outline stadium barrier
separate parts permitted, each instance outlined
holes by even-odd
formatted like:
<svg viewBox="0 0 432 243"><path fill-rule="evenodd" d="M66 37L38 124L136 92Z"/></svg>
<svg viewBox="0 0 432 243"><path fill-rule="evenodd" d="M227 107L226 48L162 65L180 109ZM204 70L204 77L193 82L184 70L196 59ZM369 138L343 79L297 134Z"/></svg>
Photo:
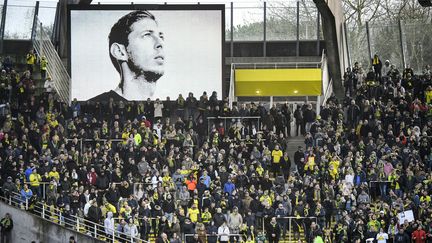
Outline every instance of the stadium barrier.
<svg viewBox="0 0 432 243"><path fill-rule="evenodd" d="M105 226L71 214L70 215L59 209L54 206L50 206L45 203L34 200L34 197L27 199L23 199L21 195L12 191L9 195L4 196L0 196L0 199L12 206L20 208L42 218L43 219L58 225L75 231L79 233L86 234L96 239L111 242L130 242L132 243L137 242L150 243L136 237L132 237L115 229L111 235L105 233Z"/></svg>

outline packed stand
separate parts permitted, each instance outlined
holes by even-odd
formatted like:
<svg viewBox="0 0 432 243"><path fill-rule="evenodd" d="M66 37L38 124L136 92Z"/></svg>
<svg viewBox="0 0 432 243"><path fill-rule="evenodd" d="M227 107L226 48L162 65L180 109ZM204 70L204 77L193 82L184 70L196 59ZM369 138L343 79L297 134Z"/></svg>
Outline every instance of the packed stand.
<svg viewBox="0 0 432 243"><path fill-rule="evenodd" d="M0 76L1 87L6 87L4 101L11 113L1 118L0 149L2 194L9 196L19 192L23 200L43 201L60 209L64 215L78 215L104 226L107 237L117 230L144 240L157 237L159 242L180 242L182 238L187 242L279 242L291 227L295 239L305 238L307 242L363 242L369 238L399 242L412 239L419 242L431 241L432 223L431 192L432 188L431 115L432 84L430 66L426 67L422 75L415 75L409 67L401 73L391 65L386 73L378 57L374 57L372 69L366 74L358 63L344 74L345 99L338 100L335 96L330 97L317 116L311 104L297 104L293 111L288 103L266 109L261 103L239 104L230 109L227 100L219 101L215 91L209 98L205 92L197 99L191 93L185 98L181 95L175 100L135 102L127 102L110 100L105 103L80 102L74 101L70 105L60 102L52 92L35 97L31 72L19 74L9 67ZM305 137L305 146L300 146L293 155L288 154L288 138L291 134ZM397 213L413 210L414 221L401 223ZM237 118L225 120L217 117L259 117L260 119Z"/></svg>

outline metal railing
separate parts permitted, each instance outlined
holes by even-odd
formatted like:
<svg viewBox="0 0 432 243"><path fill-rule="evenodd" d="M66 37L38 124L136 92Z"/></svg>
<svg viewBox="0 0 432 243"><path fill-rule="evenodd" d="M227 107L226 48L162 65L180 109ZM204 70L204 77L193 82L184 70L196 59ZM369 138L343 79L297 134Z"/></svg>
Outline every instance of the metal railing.
<svg viewBox="0 0 432 243"><path fill-rule="evenodd" d="M32 39L34 48L39 57L45 56L48 61L47 70L47 75L53 79L54 83L54 87L58 95L63 102L70 104L71 99L70 95L71 89L70 87L71 79L67 71L54 46L51 41L51 37L45 32L44 27L37 17L35 26L34 35Z"/></svg>
<svg viewBox="0 0 432 243"><path fill-rule="evenodd" d="M51 184L49 183L51 182L39 182L39 187L38 185L39 189L43 190L42 191L41 195L42 197L42 198L46 199L46 190L47 192L46 186ZM32 182L25 182L23 183L29 185L29 188L31 188L31 186Z"/></svg>
<svg viewBox="0 0 432 243"><path fill-rule="evenodd" d="M80 147L80 155L82 155L83 149L83 143L88 142L105 142L109 141L119 143L125 141L122 139L109 139L111 138L105 139L91 139L79 138L75 138L79 141ZM66 142L72 141L75 139L69 138L65 138Z"/></svg>
<svg viewBox="0 0 432 243"><path fill-rule="evenodd" d="M121 242L141 242L148 243L148 241L142 240L138 237L134 237L119 231L114 228L109 230L113 233L106 233L105 226L72 214L67 213L53 206L50 206L44 203L26 198L24 201L20 194L13 192L9 192L9 195L5 196L0 196L0 199L12 206L18 207L29 212L30 212L39 217L50 222L69 229L92 237L96 239L114 242L120 241Z"/></svg>
<svg viewBox="0 0 432 243"><path fill-rule="evenodd" d="M232 109L232 103L237 101L236 90L235 77L235 73L236 69L301 69L312 68L321 69L321 94L317 96L316 113L319 114L320 112L320 107L332 93L333 87L328 70L327 59L325 52L323 50L321 57L321 61L317 62L286 62L252 63L231 63L229 91L228 97L229 101L229 105ZM270 96L270 108L273 104L273 96ZM307 102L308 100L308 96L304 96Z"/></svg>
<svg viewBox="0 0 432 243"><path fill-rule="evenodd" d="M210 127L211 129L212 125L216 125L217 126L216 122L223 122L224 128L226 132L228 132L227 130L231 124L231 120L242 120L240 121L248 120L252 122L256 122L256 127L257 131L258 131L262 130L260 128L261 123L260 122L261 118L260 116L256 116L236 117L227 117L219 116L217 117L207 117L207 127L208 135L210 132Z"/></svg>
<svg viewBox="0 0 432 243"><path fill-rule="evenodd" d="M275 218L279 221L282 220L287 220L288 232L288 239L290 243L292 240L292 231L293 221L296 221L293 223L297 224L297 228L306 228L305 222L303 221L308 220L311 222L313 221L316 223L318 223L318 221L317 217L302 217L288 216L286 217L279 217ZM263 221L263 227L263 232L265 232L265 226Z"/></svg>
<svg viewBox="0 0 432 243"><path fill-rule="evenodd" d="M233 63L232 66L233 69L271 69L292 68L299 69L302 68L321 68L322 63L320 62L277 62L271 63L273 62L270 62L266 63Z"/></svg>
<svg viewBox="0 0 432 243"><path fill-rule="evenodd" d="M185 240L189 237L192 237L196 236L200 237L204 236L206 237L206 241L209 237L214 237L218 238L222 236L228 236L229 238L234 237L241 237L241 234L207 234L203 235L197 234L184 234L184 239L187 243L187 240ZM238 241L234 241L237 242L241 242L241 239L236 240Z"/></svg>

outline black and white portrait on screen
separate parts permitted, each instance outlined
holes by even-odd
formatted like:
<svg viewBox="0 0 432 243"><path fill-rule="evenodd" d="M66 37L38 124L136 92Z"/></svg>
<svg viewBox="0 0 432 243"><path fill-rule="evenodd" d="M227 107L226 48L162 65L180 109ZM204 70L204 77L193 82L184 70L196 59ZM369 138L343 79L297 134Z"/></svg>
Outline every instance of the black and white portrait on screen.
<svg viewBox="0 0 432 243"><path fill-rule="evenodd" d="M122 10L77 10L71 12L71 49L72 97L82 100L104 101L113 98L117 100L141 100L171 97L177 97L179 93L186 94L191 91L198 94L204 91L214 91L221 92L222 68L222 44L221 11L210 10L182 10L178 11L166 10L136 10L132 11ZM80 40L85 36L88 40L92 40L90 45L80 45ZM82 24L92 22L94 26ZM89 65L82 64L87 61Z"/></svg>
<svg viewBox="0 0 432 243"><path fill-rule="evenodd" d="M157 81L164 73L164 65L165 61L164 50L164 38L163 33L160 29L154 15L147 11L139 10L130 13L122 17L114 24L108 37L109 41L109 50L111 61L120 75L120 82L114 90L114 96L118 95L128 100L144 100L154 95ZM98 100L98 96L93 99Z"/></svg>

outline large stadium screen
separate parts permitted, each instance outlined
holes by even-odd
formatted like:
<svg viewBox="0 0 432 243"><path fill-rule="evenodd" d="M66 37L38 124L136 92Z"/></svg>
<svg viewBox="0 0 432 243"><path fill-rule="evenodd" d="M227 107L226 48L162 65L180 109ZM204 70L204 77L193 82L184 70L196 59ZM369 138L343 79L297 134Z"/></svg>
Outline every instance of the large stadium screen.
<svg viewBox="0 0 432 243"><path fill-rule="evenodd" d="M172 99L176 99L179 94L187 95L189 91L198 96L204 91L221 93L223 75L224 5L93 5L85 7L69 6L70 61L69 66L71 77L71 97L81 101L88 100L106 100L111 97L118 99L135 100L142 100L159 98L163 100L168 96Z"/></svg>

